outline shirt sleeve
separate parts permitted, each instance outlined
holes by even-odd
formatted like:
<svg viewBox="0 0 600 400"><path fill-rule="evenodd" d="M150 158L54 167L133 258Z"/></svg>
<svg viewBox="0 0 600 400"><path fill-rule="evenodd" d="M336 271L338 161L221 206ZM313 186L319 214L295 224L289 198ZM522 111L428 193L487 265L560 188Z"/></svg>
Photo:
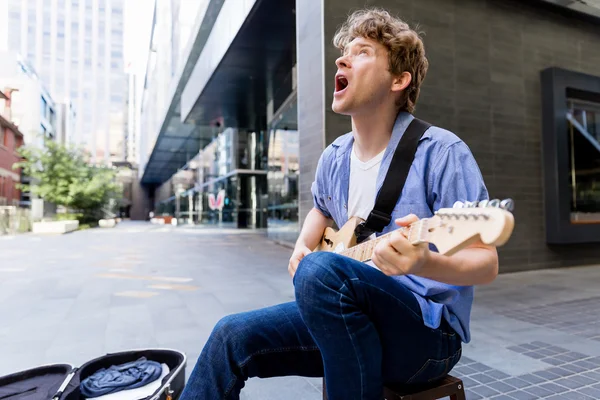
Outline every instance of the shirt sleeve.
<svg viewBox="0 0 600 400"><path fill-rule="evenodd" d="M468 147L464 142L460 141L452 144L443 149L438 156L430 173L428 200L429 205L434 212L442 208L452 208L455 202L476 201L489 200L489 195L478 165L473 155Z"/></svg>
<svg viewBox="0 0 600 400"><path fill-rule="evenodd" d="M312 194L313 198L314 207L318 209L324 216L328 218L332 218L330 213L325 203L325 194L327 193L325 189L325 171L323 167L324 163L324 157L325 153L323 153L319 159L315 175L315 178L312 184L311 189Z"/></svg>

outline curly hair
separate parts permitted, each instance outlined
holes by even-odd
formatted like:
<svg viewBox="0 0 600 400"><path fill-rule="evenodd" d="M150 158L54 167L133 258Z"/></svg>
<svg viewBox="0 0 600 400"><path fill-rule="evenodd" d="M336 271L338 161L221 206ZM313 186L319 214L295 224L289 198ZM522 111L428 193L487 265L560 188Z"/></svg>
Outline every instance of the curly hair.
<svg viewBox="0 0 600 400"><path fill-rule="evenodd" d="M423 42L419 33L409 27L407 23L400 19L392 16L387 11L377 8L368 8L356 11L350 15L346 21L337 31L333 39L334 46L341 50L342 54L349 43L357 37L369 38L378 42L387 48L389 56L389 71L394 75L399 75L406 71L410 73L412 78L410 83L400 97L398 105L401 110L411 113L414 111L419 94L421 84L424 79L428 69L428 61L425 55L425 50Z"/></svg>

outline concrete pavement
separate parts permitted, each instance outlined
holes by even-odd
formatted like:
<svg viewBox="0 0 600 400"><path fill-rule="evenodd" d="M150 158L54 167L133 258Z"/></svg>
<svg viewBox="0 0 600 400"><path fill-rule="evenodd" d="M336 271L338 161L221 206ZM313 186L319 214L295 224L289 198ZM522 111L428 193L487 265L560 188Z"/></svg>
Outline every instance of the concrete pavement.
<svg viewBox="0 0 600 400"><path fill-rule="evenodd" d="M262 234L245 231L204 229L152 225L144 223L123 223L114 229L96 229L59 236L42 237L27 235L12 238L0 237L0 314L4 318L0 328L0 376L44 364L65 362L77 365L106 353L134 348L164 347L177 349L187 354L189 374L214 324L224 315L265 306L293 299L293 290L286 268L290 250L266 240ZM464 356L454 373L464 379L469 398L520 399L600 399L600 292L597 287L600 277L600 266L502 275L492 285L477 288L472 320L472 342L464 347ZM242 393L242 399L320 399L320 379L287 378L251 379Z"/></svg>

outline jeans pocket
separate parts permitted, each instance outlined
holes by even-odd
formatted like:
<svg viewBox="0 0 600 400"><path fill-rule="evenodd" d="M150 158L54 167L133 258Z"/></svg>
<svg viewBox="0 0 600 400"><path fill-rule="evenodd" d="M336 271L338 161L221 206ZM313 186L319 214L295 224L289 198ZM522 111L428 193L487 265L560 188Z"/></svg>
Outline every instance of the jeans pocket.
<svg viewBox="0 0 600 400"><path fill-rule="evenodd" d="M460 359L462 351L460 347L456 352L449 357L441 360L429 359L424 363L424 365L406 382L410 384L419 384L432 382L440 380L444 378Z"/></svg>

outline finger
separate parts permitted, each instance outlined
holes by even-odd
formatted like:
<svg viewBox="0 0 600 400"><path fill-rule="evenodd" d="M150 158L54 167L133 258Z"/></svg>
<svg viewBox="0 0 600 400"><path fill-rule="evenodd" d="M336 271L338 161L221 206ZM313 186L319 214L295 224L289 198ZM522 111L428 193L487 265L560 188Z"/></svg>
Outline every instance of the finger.
<svg viewBox="0 0 600 400"><path fill-rule="evenodd" d="M374 256L376 256L376 263L375 265L383 271L387 271L393 268L392 259L392 252L397 254L393 248L391 248L390 244L386 242L380 242L376 247L374 252Z"/></svg>
<svg viewBox="0 0 600 400"><path fill-rule="evenodd" d="M394 231L389 237L389 242L392 248L397 252L403 254L409 252L413 250L411 247L413 246L409 241L402 233L398 231Z"/></svg>
<svg viewBox="0 0 600 400"><path fill-rule="evenodd" d="M380 258L381 262L385 269L384 271L387 275L398 274L398 272L402 270L402 266L406 263L406 257L401 254L397 252L390 246L382 250L380 254Z"/></svg>
<svg viewBox="0 0 600 400"><path fill-rule="evenodd" d="M401 227L409 225L419 220L419 218L414 214L410 214L401 218L397 218L395 221L396 224Z"/></svg>

